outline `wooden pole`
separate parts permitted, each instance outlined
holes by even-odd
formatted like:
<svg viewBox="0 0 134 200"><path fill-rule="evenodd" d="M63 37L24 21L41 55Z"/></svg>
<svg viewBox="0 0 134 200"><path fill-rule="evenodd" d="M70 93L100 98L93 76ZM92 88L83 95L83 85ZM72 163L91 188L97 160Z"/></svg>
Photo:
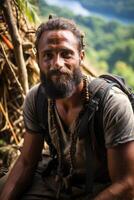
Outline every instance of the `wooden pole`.
<svg viewBox="0 0 134 200"><path fill-rule="evenodd" d="M12 11L11 4L11 0L4 0L4 2L2 6L6 22L8 26L10 36L11 36L12 41L14 48L14 52L16 61L19 71L19 79L25 94L28 92L29 87L28 82L28 78L27 71L24 58L23 53L22 45L20 36L16 25L15 22Z"/></svg>

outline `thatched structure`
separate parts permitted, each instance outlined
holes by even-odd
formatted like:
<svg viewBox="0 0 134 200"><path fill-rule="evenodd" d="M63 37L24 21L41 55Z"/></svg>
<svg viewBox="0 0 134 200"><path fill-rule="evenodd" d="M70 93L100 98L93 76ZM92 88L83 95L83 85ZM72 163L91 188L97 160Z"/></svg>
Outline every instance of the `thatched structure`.
<svg viewBox="0 0 134 200"><path fill-rule="evenodd" d="M22 107L24 98L29 88L39 80L38 69L37 65L35 61L34 45L35 31L35 27L28 22L23 13L20 9L16 1L4 0L0 8L0 155L3 158L3 151L9 151L8 145L14 145L19 146L20 143L23 136L24 131L22 112ZM0 167L2 166L5 159L0 159ZM9 161L8 164L7 165L11 163Z"/></svg>

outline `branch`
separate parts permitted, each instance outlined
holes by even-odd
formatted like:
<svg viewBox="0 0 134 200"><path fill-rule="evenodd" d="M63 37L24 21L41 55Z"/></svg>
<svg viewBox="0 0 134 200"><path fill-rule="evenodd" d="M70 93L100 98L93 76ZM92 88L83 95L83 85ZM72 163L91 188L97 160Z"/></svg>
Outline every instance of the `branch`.
<svg viewBox="0 0 134 200"><path fill-rule="evenodd" d="M19 78L25 94L27 93L29 88L28 83L28 77L25 63L24 59L22 46L20 36L16 25L15 22L12 11L10 1L12 0L4 0L3 7L4 14L6 21L6 22L8 26L9 32L11 36L12 41L14 48L14 52L16 60L16 62L18 66L19 70Z"/></svg>
<svg viewBox="0 0 134 200"><path fill-rule="evenodd" d="M14 70L13 70L9 60L8 59L6 53L2 44L1 42L0 44L1 48L6 61L9 67L9 68L12 73L12 75L18 85L18 87L21 93L23 98L24 98L24 92L21 85L16 76Z"/></svg>
<svg viewBox="0 0 134 200"><path fill-rule="evenodd" d="M9 126L14 139L17 145L19 145L19 142L17 137L10 122L6 113L4 110L4 109L1 103L0 104L0 109L2 112Z"/></svg>

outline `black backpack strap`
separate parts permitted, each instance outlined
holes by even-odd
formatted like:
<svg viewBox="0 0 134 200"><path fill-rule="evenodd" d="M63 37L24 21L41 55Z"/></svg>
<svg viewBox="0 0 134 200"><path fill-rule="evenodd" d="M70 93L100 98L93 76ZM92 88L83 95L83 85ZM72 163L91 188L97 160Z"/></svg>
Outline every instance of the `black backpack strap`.
<svg viewBox="0 0 134 200"><path fill-rule="evenodd" d="M94 159L93 154L94 156L93 148L93 144L92 140L94 135L95 135L94 124L95 116L98 110L100 110L100 108L103 108L103 104L102 106L104 100L107 96L108 92L112 87L115 84L110 84L108 83L104 80L100 78L95 78L89 85L89 91L92 95L92 96L87 107L87 111L85 113L85 122L83 117L83 126L80 128L83 129L87 132L86 133L90 132L91 133L86 135L85 143L86 161L87 170L86 181L86 191L87 193L91 193L93 189L94 175ZM102 134L98 141L102 145L104 146L104 137ZM97 134L96 137L98 137ZM102 118L101 115L100 117ZM88 130L85 130L86 129Z"/></svg>
<svg viewBox="0 0 134 200"><path fill-rule="evenodd" d="M106 81L99 78L97 78L95 79L89 84L88 88L89 92L91 95L89 102L87 105L86 110L81 120L81 123L79 124L78 131L78 135L80 138L83 136L84 132L85 134L89 132L88 125L91 121L99 107L100 101L101 100L103 95L102 94L104 90L105 92L104 85L107 85Z"/></svg>
<svg viewBox="0 0 134 200"><path fill-rule="evenodd" d="M43 131L47 129L48 125L47 124L48 108L48 103L47 98L45 93L45 89L44 91L42 84L40 84L37 92L35 106L36 104L36 108L37 118L38 122Z"/></svg>
<svg viewBox="0 0 134 200"><path fill-rule="evenodd" d="M93 99L99 102L100 105L100 102L104 102L103 101L106 97L108 93L107 92L114 86L116 86L116 83L112 82L113 83L109 82L108 82L104 79L100 77L99 79L99 77L97 78L92 81L91 82L89 85L89 93L93 94L92 95L92 99Z"/></svg>
<svg viewBox="0 0 134 200"><path fill-rule="evenodd" d="M85 192L88 194L92 194L93 190L94 174L94 164L93 159L94 161L93 151L91 134L86 134L85 139L85 145L86 161L86 179Z"/></svg>
<svg viewBox="0 0 134 200"><path fill-rule="evenodd" d="M104 74L98 77L105 79L103 80L105 80L110 83L111 81L111 83L115 83L117 87L118 87L125 93L129 96L130 94L131 96L131 92L126 86L126 85L125 81L123 77L116 75L108 74Z"/></svg>
<svg viewBox="0 0 134 200"><path fill-rule="evenodd" d="M101 75L100 78L102 78L108 82L115 83L117 87L121 89L128 97L132 105L133 111L134 109L134 92L133 94L132 89L127 86L123 77L117 75L105 74L103 75Z"/></svg>
<svg viewBox="0 0 134 200"><path fill-rule="evenodd" d="M43 87L42 84L40 84L37 92L35 106L36 104L36 108L37 118L38 122L41 128L41 131L44 136L45 140L49 147L51 157L53 157L54 158L57 153L56 154L56 150L54 146L51 141L50 134L49 136L48 123L48 100Z"/></svg>

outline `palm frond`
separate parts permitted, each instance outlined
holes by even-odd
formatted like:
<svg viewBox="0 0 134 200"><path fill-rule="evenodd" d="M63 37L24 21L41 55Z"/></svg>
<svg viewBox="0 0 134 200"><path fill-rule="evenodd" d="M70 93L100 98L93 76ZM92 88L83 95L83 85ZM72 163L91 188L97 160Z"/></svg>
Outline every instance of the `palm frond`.
<svg viewBox="0 0 134 200"><path fill-rule="evenodd" d="M24 12L26 16L30 22L34 22L35 23L40 21L40 20L37 14L38 12L38 10L36 6L34 5L32 0L16 0L18 4L18 5L22 12Z"/></svg>

